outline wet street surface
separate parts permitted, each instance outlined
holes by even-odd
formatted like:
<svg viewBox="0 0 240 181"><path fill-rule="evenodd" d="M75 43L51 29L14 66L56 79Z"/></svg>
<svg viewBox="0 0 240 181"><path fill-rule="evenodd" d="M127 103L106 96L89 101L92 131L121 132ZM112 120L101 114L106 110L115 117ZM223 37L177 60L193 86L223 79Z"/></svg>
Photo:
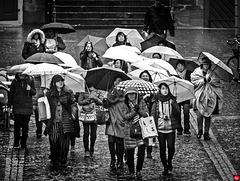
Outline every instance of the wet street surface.
<svg viewBox="0 0 240 181"><path fill-rule="evenodd" d="M197 180L201 181L210 180L233 180L235 174L240 175L240 112L239 108L240 98L240 86L233 83L226 83L224 86L224 102L221 114L213 118L210 135L213 139L207 142L196 138L196 115L191 111L191 136L184 135L176 137L176 150L173 161L173 171L171 175L165 178L161 175L163 168L160 161L159 148L153 148L153 159L145 159L142 173L143 175L143 180L175 180L180 181ZM85 159L82 138L83 130L81 126L81 138L77 138L75 154L70 154L67 167L52 167L48 157L50 152L48 138L44 136L40 139L36 139L34 118L32 117L30 124L30 132L27 145L28 145L27 154L24 149L13 149L13 127L12 125L10 131L4 132L0 128L0 180L25 180L29 181L46 180L109 180L128 180L128 172L126 164L122 170L110 170L110 155L108 150L107 137L105 134L105 126L98 126L98 135L95 147L94 159ZM234 31L218 30L184 30L180 29L176 30L175 37L168 38L176 44L178 52L185 58L197 57L202 50L208 52L225 62L232 55L231 49L226 43L227 39L234 37ZM28 34L32 29L37 27L24 27L22 28L8 28L0 32L0 67L4 67L8 65L13 65L23 61L21 54L22 48ZM74 47L79 41L87 35L105 37L113 30L76 30L76 33L60 36L65 40L67 47L64 52L69 53L78 60L78 55L75 54Z"/></svg>

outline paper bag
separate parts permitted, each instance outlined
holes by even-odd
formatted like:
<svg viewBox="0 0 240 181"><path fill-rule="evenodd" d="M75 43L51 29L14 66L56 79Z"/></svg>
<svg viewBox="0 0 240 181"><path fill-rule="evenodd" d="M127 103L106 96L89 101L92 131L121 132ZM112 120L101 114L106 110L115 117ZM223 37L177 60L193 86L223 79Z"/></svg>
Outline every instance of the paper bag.
<svg viewBox="0 0 240 181"><path fill-rule="evenodd" d="M38 104L39 120L41 121L46 120L51 118L51 114L50 107L48 100L46 96L42 97L38 99Z"/></svg>
<svg viewBox="0 0 240 181"><path fill-rule="evenodd" d="M143 140L144 139L149 138L153 138L158 136L157 128L156 127L153 116L149 116L144 118L142 117L140 118L139 123L141 127L142 133Z"/></svg>

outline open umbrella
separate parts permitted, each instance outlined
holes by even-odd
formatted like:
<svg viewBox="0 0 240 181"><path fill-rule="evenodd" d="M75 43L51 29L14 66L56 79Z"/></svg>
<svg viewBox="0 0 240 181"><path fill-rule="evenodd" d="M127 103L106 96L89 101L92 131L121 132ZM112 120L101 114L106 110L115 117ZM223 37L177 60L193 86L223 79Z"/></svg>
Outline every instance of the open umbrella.
<svg viewBox="0 0 240 181"><path fill-rule="evenodd" d="M141 54L141 51L136 47L125 45L120 45L116 47L121 48L126 50L131 51L132 51L138 54Z"/></svg>
<svg viewBox="0 0 240 181"><path fill-rule="evenodd" d="M225 81L231 82L229 81L231 81L233 77L233 73L232 70L219 59L214 56L211 54L207 52L200 52L197 62L200 66L201 60L204 57L208 57L211 61L213 63L211 67L211 70L215 72L219 78Z"/></svg>
<svg viewBox="0 0 240 181"><path fill-rule="evenodd" d="M70 54L63 52L57 52L53 54L53 55L57 57L62 61L64 62L63 64L59 64L60 66L67 67L72 67L70 68L78 67L78 65L76 61Z"/></svg>
<svg viewBox="0 0 240 181"><path fill-rule="evenodd" d="M78 74L82 76L83 77L85 77L87 72L88 71L84 69L80 66L76 67L65 69L68 71L72 73Z"/></svg>
<svg viewBox="0 0 240 181"><path fill-rule="evenodd" d="M25 62L26 63L31 63L35 64L42 63L59 64L63 64L64 62L57 57L52 54L46 53L38 53L34 54L26 59Z"/></svg>
<svg viewBox="0 0 240 181"><path fill-rule="evenodd" d="M19 72L21 73L26 69L29 67L35 65L31 63L22 63L24 64L20 64L12 66L11 68L7 70L7 74L11 74L9 75L15 74Z"/></svg>
<svg viewBox="0 0 240 181"><path fill-rule="evenodd" d="M137 49L141 50L141 47L140 42L144 41L144 40L138 31L135 29L120 28L116 28L106 37L106 41L109 47L113 47L112 46L115 42L116 36L118 32L123 32L127 37L128 42L133 46L139 48Z"/></svg>
<svg viewBox="0 0 240 181"><path fill-rule="evenodd" d="M154 84L159 85L161 83L166 83L169 87L171 92L175 97L176 95L177 101L178 103L195 98L194 89L194 88L193 84L189 81L173 76L166 78L159 81Z"/></svg>
<svg viewBox="0 0 240 181"><path fill-rule="evenodd" d="M149 94L156 94L158 91L158 87L154 84L153 83L142 80L125 80L127 81L123 81L118 84L115 88L119 90L126 91L124 90L128 87L133 87L137 88L138 92L140 95Z"/></svg>
<svg viewBox="0 0 240 181"><path fill-rule="evenodd" d="M139 61L143 60L142 59L138 54L132 51L125 49L122 48L118 46L114 47L111 47L104 53L103 58L116 59L120 59L131 63Z"/></svg>
<svg viewBox="0 0 240 181"><path fill-rule="evenodd" d="M163 60L168 61L169 61L170 58L182 58L183 60L183 57L176 51L168 47L159 45L160 46L154 46L147 49L142 52L141 55L146 57L148 58L152 58L152 55L155 53L160 53L161 55Z"/></svg>
<svg viewBox="0 0 240 181"><path fill-rule="evenodd" d="M198 67L200 66L195 62L189 59L174 58L170 58L169 61L169 62L176 70L177 62L179 61L183 61L185 63L186 69L192 72Z"/></svg>
<svg viewBox="0 0 240 181"><path fill-rule="evenodd" d="M106 43L106 39L101 37L91 36L92 35L88 35L82 39L74 48L77 55L79 56L81 51L85 50L84 49L84 47L85 43L89 41L92 42L93 47L93 51L95 51L98 55L102 56L104 53L108 48L107 44Z"/></svg>
<svg viewBox="0 0 240 181"><path fill-rule="evenodd" d="M50 29L54 29L58 34L65 34L75 32L75 30L70 24L57 22L54 22L50 23L43 25L40 29L44 31L44 32Z"/></svg>
<svg viewBox="0 0 240 181"><path fill-rule="evenodd" d="M118 76L122 78L122 80L130 80L131 78L121 70L116 68L106 67L97 67L99 68L95 68L88 70L85 79L86 83L91 85L92 86L97 89L108 91L113 85L113 81L116 76Z"/></svg>
<svg viewBox="0 0 240 181"><path fill-rule="evenodd" d="M176 47L174 43L166 39L164 39L161 37L155 34L155 35L148 39L140 43L141 45L141 50L144 51L149 48L154 46L161 45L161 44L168 47L174 49L172 50L176 50Z"/></svg>

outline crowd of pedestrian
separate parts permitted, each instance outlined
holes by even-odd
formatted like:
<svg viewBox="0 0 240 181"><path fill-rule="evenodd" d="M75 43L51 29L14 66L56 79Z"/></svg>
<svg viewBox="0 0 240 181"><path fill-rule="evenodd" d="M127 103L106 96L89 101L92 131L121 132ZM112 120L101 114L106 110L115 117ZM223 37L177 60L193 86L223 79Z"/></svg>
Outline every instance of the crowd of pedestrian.
<svg viewBox="0 0 240 181"><path fill-rule="evenodd" d="M113 82L106 91L108 95L105 97L91 85L86 81L85 90L76 94L66 85L64 77L58 74L53 76L49 88L41 87L40 77L33 77L17 73L11 84L8 103L9 112L11 108L14 115L14 147L27 148L28 126L31 114L34 110L36 125L36 137L41 138L43 134L49 137L50 159L53 165L58 166L66 166L69 152L75 153L75 139L80 136L79 121L82 121L83 129L83 145L86 158L93 158L97 136L96 110L102 108L108 110L109 118L105 125L106 126L105 133L108 138L108 147L111 160L109 166L112 170L124 168L124 158L129 171L129 179L142 178L142 170L144 166L145 152L147 152L146 158L151 159L153 146L159 141L160 158L164 169L163 175L167 175L174 170L172 162L175 151L175 143L176 135L191 134L190 127L189 111L192 106L197 115L198 129L197 139L204 135L204 140L210 140L209 131L211 120L211 115L218 113L221 108L222 102L222 98L221 85L218 78L211 70L211 60L207 57L202 57L200 67L191 72L187 69L184 61L179 60L176 65L177 77L181 78L193 83L195 92L195 100L186 100L182 102L177 102L167 83L159 83L157 94L149 94L141 95L136 87L130 86L123 91L116 88L119 83L123 81L122 76L117 76L113 77ZM22 55L24 60L36 53L54 53L66 48L64 42L52 28L45 33L39 29L34 29L28 36L23 48ZM170 13L158 0L155 5L151 6L147 11L143 29L147 39L157 34L165 40L168 29L171 36L174 36L174 28ZM139 122L140 118L153 116L158 135L152 138L133 137L131 134L131 127ZM90 70L104 65L100 57L95 51L91 41L87 41L82 51L78 54L83 69ZM46 96L49 103L51 118L40 122L37 104L37 99ZM121 59L113 59L113 69L120 69L126 74L128 74L131 66L129 63ZM131 46L123 32L118 32L113 46L127 45ZM139 78L146 82L153 83L152 77L148 70L144 70L140 73ZM166 22L156 17L156 11L160 11ZM161 59L161 54L154 52L151 58ZM181 110L183 110L184 119L184 127L181 123ZM45 131L42 130L42 122L45 122ZM137 157L135 165L135 151L137 151ZM203 120L205 120L205 127L203 132ZM20 130L22 127L22 136L20 136Z"/></svg>

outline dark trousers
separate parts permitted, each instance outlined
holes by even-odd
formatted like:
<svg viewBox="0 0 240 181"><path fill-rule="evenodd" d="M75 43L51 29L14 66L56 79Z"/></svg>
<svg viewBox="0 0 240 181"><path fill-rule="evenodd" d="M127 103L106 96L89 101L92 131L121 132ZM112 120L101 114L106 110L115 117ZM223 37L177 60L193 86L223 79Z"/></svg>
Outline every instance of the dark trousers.
<svg viewBox="0 0 240 181"><path fill-rule="evenodd" d="M142 170L145 154L145 145L140 146L138 148L137 159L137 163L136 168L137 172L141 171ZM128 168L130 173L134 173L134 157L135 149L128 149L130 150L126 150L127 154L127 162Z"/></svg>
<svg viewBox="0 0 240 181"><path fill-rule="evenodd" d="M29 123L30 119L30 115L24 115L18 114L14 114L14 146L18 146L21 138L21 147L26 147L26 142L28 137ZM21 127L22 129L22 137L20 138L20 137Z"/></svg>
<svg viewBox="0 0 240 181"><path fill-rule="evenodd" d="M203 120L205 120L204 134L205 133L209 133L209 131L211 123L211 115L210 117L206 117L202 115L201 115L199 111L196 112L197 116L197 121L198 127L198 131L201 130L203 130Z"/></svg>
<svg viewBox="0 0 240 181"><path fill-rule="evenodd" d="M116 159L115 156L117 156L117 163L123 163L124 146L124 142L123 138L121 138L109 135L108 138L108 144L111 158L111 162L115 163Z"/></svg>
<svg viewBox="0 0 240 181"><path fill-rule="evenodd" d="M39 114L38 110L34 110L35 117L36 129L37 127L36 133L38 134L42 134L42 121L39 121Z"/></svg>
<svg viewBox="0 0 240 181"><path fill-rule="evenodd" d="M181 112L181 107L183 107L184 123L184 130L189 130L190 128L189 121L190 117L189 113L190 107L190 103L189 101L185 101L183 102L178 104ZM183 128L181 124L181 118L180 120L179 118L178 123L180 127L178 130L180 132L184 131L183 130Z"/></svg>
<svg viewBox="0 0 240 181"><path fill-rule="evenodd" d="M92 154L94 151L94 147L97 135L97 124L93 123L83 123L83 140L85 151L85 152L90 151ZM90 150L89 147L89 135L90 137Z"/></svg>
<svg viewBox="0 0 240 181"><path fill-rule="evenodd" d="M171 162L175 151L175 132L167 133L163 133L159 132L158 135L160 150L160 155L161 161L164 167L167 167L167 161L170 162ZM166 146L168 149L168 158L166 158Z"/></svg>
<svg viewBox="0 0 240 181"><path fill-rule="evenodd" d="M74 133L71 133L70 136L70 142L71 146L75 146L76 137L75 137Z"/></svg>

